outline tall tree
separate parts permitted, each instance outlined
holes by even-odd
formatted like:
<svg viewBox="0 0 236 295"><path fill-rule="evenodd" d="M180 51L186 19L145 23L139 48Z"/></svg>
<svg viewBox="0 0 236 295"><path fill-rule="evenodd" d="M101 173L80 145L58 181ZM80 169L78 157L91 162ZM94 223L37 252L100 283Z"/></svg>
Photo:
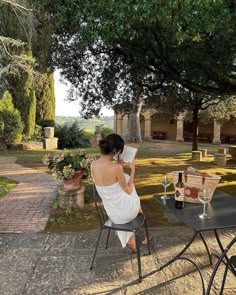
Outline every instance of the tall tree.
<svg viewBox="0 0 236 295"><path fill-rule="evenodd" d="M223 100L236 93L235 59L236 29L235 17L236 7L235 1L227 0L206 0L202 1L194 0L151 0L147 1L139 0L126 0L122 1L108 0L96 0L89 1L74 0L70 1L62 1L54 14L59 24L55 41L55 62L62 69L62 74L74 85L80 89L79 93L86 105L85 111L90 115L97 112L106 101L106 94L110 94L110 99L114 105L118 97L111 94L122 92L121 80L133 88L137 86L142 87L146 103L152 105L154 97L158 100L171 83L178 85L192 93L190 101L194 99L194 117L197 125L197 115L201 105L202 97L207 97L207 101L215 103L216 98ZM143 74L143 78L138 80L136 86L132 81L130 73L131 68L139 69ZM189 101L182 98L181 108L188 107ZM130 87L126 87L126 95L129 95ZM106 75L112 69L113 75ZM87 63L93 66L88 70Z"/></svg>
<svg viewBox="0 0 236 295"><path fill-rule="evenodd" d="M94 44L101 47L103 52L116 53L123 57L126 63L142 67L147 73L152 75L153 80L144 86L154 89L160 87L159 82L174 81L194 92L201 92L207 94L217 95L234 94L236 90L235 63L235 42L236 36L235 31L236 25L235 21L236 1L226 0L206 0L202 1L194 0L152 0L148 1L138 0L126 0L122 1L108 0L97 0L89 1L73 0L61 2L56 14L60 16L61 26L58 36L62 43L58 41L59 49L68 47L68 43L63 42L65 37L71 41L71 47L80 41L80 47L89 47ZM66 66L72 66L75 60L71 59Z"/></svg>
<svg viewBox="0 0 236 295"><path fill-rule="evenodd" d="M55 116L55 102L54 81L54 77L52 63L52 37L55 30L55 25L50 20L49 13L47 10L47 6L42 5L47 3L47 1L30 0L31 5L34 7L34 15L36 19L35 29L34 33L32 37L32 51L37 63L35 67L35 77L34 81L36 93L37 106L36 111L36 123L42 126L54 126Z"/></svg>
<svg viewBox="0 0 236 295"><path fill-rule="evenodd" d="M28 7L20 2L13 0L0 0L0 24L1 22L0 31L0 93L3 93L7 87L9 82L9 77L15 76L19 76L21 72L27 70L28 66L33 64L33 58L25 53L25 47L30 39L33 22L32 10Z"/></svg>

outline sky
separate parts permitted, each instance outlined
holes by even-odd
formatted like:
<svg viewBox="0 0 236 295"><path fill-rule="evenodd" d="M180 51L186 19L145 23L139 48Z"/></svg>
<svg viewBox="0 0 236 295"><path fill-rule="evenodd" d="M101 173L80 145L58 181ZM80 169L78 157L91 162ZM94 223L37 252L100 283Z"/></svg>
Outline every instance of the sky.
<svg viewBox="0 0 236 295"><path fill-rule="evenodd" d="M56 106L56 116L79 116L80 109L79 102L80 101L72 101L74 102L65 101L66 95L66 93L69 87L60 81L60 73L59 71L55 71L54 75L55 81L55 86ZM105 108L102 108L102 111L103 115L108 116L113 116L114 112Z"/></svg>

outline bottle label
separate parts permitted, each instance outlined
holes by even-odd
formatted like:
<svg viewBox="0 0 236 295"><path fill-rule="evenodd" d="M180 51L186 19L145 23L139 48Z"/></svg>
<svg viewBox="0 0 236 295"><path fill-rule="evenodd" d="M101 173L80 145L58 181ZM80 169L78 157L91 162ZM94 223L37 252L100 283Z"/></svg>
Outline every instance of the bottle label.
<svg viewBox="0 0 236 295"><path fill-rule="evenodd" d="M178 201L184 201L184 187L180 188L181 187L176 187L175 190L175 200Z"/></svg>

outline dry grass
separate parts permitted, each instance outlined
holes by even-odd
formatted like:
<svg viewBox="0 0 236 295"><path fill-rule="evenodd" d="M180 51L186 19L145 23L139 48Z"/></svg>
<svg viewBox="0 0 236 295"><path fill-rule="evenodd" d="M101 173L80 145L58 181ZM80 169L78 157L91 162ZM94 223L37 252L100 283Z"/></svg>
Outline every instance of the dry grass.
<svg viewBox="0 0 236 295"><path fill-rule="evenodd" d="M136 145L139 149L136 162L136 172L135 183L137 191L141 198L142 206L147 217L149 227L156 227L181 225L181 223L168 220L168 213L151 197L155 194L163 194L163 188L160 184L160 179L163 174L176 170L183 170L190 166L209 173L217 174L222 176L221 182L219 183L218 188L228 193L236 196L236 172L235 168L236 162L228 161L226 167L218 167L213 164L213 153L216 152L218 147L213 145L203 146L199 148L207 148L209 155L201 162L191 161L191 145L187 144L180 144L168 142L158 143L148 142L138 145ZM47 229L49 231L76 231L97 228L98 224L96 221L96 214L95 210L91 204L87 204L85 210L79 210L70 214L66 214L60 210L56 209L52 212L53 222L49 223ZM91 188L87 187L87 191L86 196L87 202L91 201ZM173 193L173 187L169 187L168 191ZM57 220L58 217L60 222Z"/></svg>

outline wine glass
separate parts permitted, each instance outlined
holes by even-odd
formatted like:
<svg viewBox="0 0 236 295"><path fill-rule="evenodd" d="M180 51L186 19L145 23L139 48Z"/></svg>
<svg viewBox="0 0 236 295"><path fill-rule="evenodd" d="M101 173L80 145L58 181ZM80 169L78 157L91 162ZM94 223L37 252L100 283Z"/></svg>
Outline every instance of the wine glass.
<svg viewBox="0 0 236 295"><path fill-rule="evenodd" d="M164 195L160 197L162 198L161 199L164 201L168 199L170 199L170 195L169 197L166 193L167 186L168 188L171 185L173 178L172 174L164 174L161 178L160 184L164 187Z"/></svg>
<svg viewBox="0 0 236 295"><path fill-rule="evenodd" d="M198 216L203 219L206 218L210 218L210 217L206 212L206 204L210 202L211 198L211 190L208 188L203 187L203 188L200 189L198 194L198 198L201 203L203 203L203 213Z"/></svg>

